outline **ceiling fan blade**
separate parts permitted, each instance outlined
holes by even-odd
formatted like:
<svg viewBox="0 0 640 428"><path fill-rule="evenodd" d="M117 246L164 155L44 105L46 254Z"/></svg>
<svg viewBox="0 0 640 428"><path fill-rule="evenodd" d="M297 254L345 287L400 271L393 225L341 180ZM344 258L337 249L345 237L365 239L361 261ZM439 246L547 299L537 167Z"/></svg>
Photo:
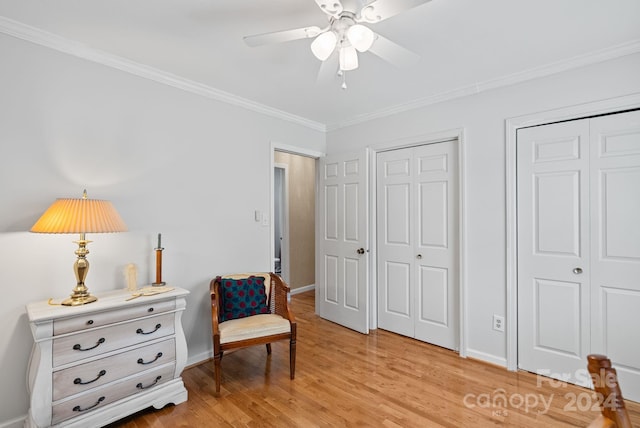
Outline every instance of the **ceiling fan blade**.
<svg viewBox="0 0 640 428"><path fill-rule="evenodd" d="M416 63L420 60L420 56L413 52L376 33L376 39L369 50L372 53L391 64L398 67L407 67Z"/></svg>
<svg viewBox="0 0 640 428"><path fill-rule="evenodd" d="M430 1L431 0L376 0L363 7L359 14L359 22L376 23L389 18L409 9L413 8Z"/></svg>
<svg viewBox="0 0 640 428"><path fill-rule="evenodd" d="M246 36L243 39L248 46L253 47L259 46L267 44L278 43L308 38L312 38L317 36L324 31L316 26L311 26L302 28L260 34L256 35Z"/></svg>
<svg viewBox="0 0 640 428"><path fill-rule="evenodd" d="M333 16L338 16L344 9L342 4L340 0L315 0L318 5L322 11L328 15Z"/></svg>
<svg viewBox="0 0 640 428"><path fill-rule="evenodd" d="M317 83L321 84L327 82L332 81L336 78L338 70L339 64L339 56L336 50L325 60L321 62L317 77Z"/></svg>

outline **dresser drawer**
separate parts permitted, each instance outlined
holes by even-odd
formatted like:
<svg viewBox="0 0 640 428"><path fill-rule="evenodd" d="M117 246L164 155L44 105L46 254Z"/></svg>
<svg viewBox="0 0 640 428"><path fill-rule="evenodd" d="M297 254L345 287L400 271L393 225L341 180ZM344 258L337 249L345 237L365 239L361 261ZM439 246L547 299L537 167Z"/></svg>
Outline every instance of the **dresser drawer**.
<svg viewBox="0 0 640 428"><path fill-rule="evenodd" d="M151 390L158 385L173 379L175 367L175 364L170 364L147 371L140 375L126 379L123 381L105 385L80 395L61 402L54 403L52 407L52 426L72 417L79 416L103 407L120 399L143 391Z"/></svg>
<svg viewBox="0 0 640 428"><path fill-rule="evenodd" d="M174 334L175 312L163 315L146 318L107 327L94 329L80 333L53 339L53 367L55 367L98 355L143 342Z"/></svg>
<svg viewBox="0 0 640 428"><path fill-rule="evenodd" d="M69 318L56 319L53 323L53 332L54 336L72 332L85 330L106 325L153 314L171 311L175 309L175 299L147 304L133 306L117 310L82 315Z"/></svg>
<svg viewBox="0 0 640 428"><path fill-rule="evenodd" d="M54 372L53 377L53 397L54 401L100 386L119 379L175 361L175 339L170 339L161 342L138 348L107 357Z"/></svg>

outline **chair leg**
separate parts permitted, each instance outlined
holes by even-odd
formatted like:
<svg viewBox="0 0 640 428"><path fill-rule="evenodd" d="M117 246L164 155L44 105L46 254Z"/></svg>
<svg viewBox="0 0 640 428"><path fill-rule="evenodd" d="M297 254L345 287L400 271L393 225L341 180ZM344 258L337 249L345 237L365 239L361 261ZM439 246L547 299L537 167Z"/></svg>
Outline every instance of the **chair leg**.
<svg viewBox="0 0 640 428"><path fill-rule="evenodd" d="M271 344L269 343L266 344L267 354L270 355L271 355L272 351Z"/></svg>
<svg viewBox="0 0 640 428"><path fill-rule="evenodd" d="M221 380L221 366L222 352L219 353L214 356L214 372L216 393L219 394L220 390Z"/></svg>
<svg viewBox="0 0 640 428"><path fill-rule="evenodd" d="M296 341L291 339L290 344L290 378L293 379L295 378L295 371L296 351Z"/></svg>

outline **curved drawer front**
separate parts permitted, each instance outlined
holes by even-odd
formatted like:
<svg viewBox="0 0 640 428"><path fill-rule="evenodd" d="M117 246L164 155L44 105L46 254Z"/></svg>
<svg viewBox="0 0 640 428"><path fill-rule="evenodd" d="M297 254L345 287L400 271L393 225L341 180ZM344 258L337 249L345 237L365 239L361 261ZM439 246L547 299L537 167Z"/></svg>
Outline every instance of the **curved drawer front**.
<svg viewBox="0 0 640 428"><path fill-rule="evenodd" d="M174 334L175 312L163 315L146 318L103 328L99 328L76 334L53 339L53 367L55 367L129 346L169 335Z"/></svg>
<svg viewBox="0 0 640 428"><path fill-rule="evenodd" d="M150 304L146 304L133 306L122 309L83 315L69 318L57 319L53 321L53 332L54 336L76 331L80 331L102 326L158 313L167 312L175 309L175 298L167 301L161 301Z"/></svg>
<svg viewBox="0 0 640 428"><path fill-rule="evenodd" d="M173 375L175 368L175 364L170 364L145 372L141 375L128 378L121 382L112 383L61 402L54 403L52 409L52 426L69 418L82 415L105 406L122 398L144 391L153 389L156 386L173 379Z"/></svg>
<svg viewBox="0 0 640 428"><path fill-rule="evenodd" d="M53 373L53 397L54 401L100 386L119 379L175 361L175 339L171 339L97 360L64 369Z"/></svg>

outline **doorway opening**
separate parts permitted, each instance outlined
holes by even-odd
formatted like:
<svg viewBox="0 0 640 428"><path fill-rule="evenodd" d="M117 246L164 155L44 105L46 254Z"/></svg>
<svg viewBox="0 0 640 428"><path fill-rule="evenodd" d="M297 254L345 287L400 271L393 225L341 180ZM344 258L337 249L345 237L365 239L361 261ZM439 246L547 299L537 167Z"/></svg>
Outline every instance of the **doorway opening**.
<svg viewBox="0 0 640 428"><path fill-rule="evenodd" d="M272 265L274 272L279 273L291 288L293 294L315 289L315 283L316 181L316 159L310 156L275 149L273 153L273 223L272 250L273 254Z"/></svg>

